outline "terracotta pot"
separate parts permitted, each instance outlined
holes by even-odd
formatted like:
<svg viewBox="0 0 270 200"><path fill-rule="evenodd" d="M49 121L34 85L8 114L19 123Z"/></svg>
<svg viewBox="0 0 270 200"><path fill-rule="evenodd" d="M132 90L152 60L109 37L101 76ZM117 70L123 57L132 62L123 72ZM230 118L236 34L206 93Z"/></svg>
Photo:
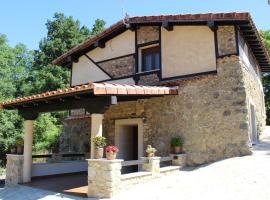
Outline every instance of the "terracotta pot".
<svg viewBox="0 0 270 200"><path fill-rule="evenodd" d="M23 154L23 146L17 146L17 154Z"/></svg>
<svg viewBox="0 0 270 200"><path fill-rule="evenodd" d="M177 154L181 154L182 152L182 147L180 146L176 147L174 147L174 153Z"/></svg>
<svg viewBox="0 0 270 200"><path fill-rule="evenodd" d="M116 159L116 157L117 153L115 152L110 151L106 151L106 157L108 160L112 160Z"/></svg>
<svg viewBox="0 0 270 200"><path fill-rule="evenodd" d="M95 159L99 159L103 158L103 153L104 155L103 151L104 152L103 148L95 148L94 153L94 155Z"/></svg>
<svg viewBox="0 0 270 200"><path fill-rule="evenodd" d="M155 153L148 153L148 157L154 157L155 155Z"/></svg>

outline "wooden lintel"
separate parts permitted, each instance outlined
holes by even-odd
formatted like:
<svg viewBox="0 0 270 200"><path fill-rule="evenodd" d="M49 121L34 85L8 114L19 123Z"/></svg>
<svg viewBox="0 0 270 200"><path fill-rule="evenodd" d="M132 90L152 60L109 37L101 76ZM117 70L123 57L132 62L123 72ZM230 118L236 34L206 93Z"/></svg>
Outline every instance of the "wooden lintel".
<svg viewBox="0 0 270 200"><path fill-rule="evenodd" d="M130 30L133 31L137 30L136 29L136 26L133 24L125 24L125 27Z"/></svg>
<svg viewBox="0 0 270 200"><path fill-rule="evenodd" d="M106 96L106 97L87 98L79 100L72 98L67 99L63 102L64 101L51 101L50 103L40 104L37 106L31 106L18 108L21 113L25 113L25 115L31 115L31 113L37 113L52 112L61 111L84 108L90 113L96 112L101 113L104 111L104 107L107 106L111 105L111 98Z"/></svg>
<svg viewBox="0 0 270 200"><path fill-rule="evenodd" d="M173 25L168 22L170 21L163 21L162 23L162 27L166 29L168 31L173 31Z"/></svg>
<svg viewBox="0 0 270 200"><path fill-rule="evenodd" d="M104 44L106 43L99 40L97 41L95 41L94 44L95 47L104 48L105 48L106 45Z"/></svg>
<svg viewBox="0 0 270 200"><path fill-rule="evenodd" d="M68 56L67 59L68 64L69 63L73 62L77 63L79 60L79 58L74 56Z"/></svg>
<svg viewBox="0 0 270 200"><path fill-rule="evenodd" d="M217 26L215 25L215 21L213 20L208 20L207 23L208 27L214 32L216 29L217 31Z"/></svg>

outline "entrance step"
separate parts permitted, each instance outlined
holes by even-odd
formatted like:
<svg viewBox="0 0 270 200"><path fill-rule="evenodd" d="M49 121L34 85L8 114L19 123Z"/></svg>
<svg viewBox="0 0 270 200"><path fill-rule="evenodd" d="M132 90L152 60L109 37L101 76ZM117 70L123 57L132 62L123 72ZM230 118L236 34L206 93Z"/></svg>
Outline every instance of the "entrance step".
<svg viewBox="0 0 270 200"><path fill-rule="evenodd" d="M167 175L177 172L179 172L182 167L180 166L166 166L168 167L164 167L160 168L160 173L163 175Z"/></svg>

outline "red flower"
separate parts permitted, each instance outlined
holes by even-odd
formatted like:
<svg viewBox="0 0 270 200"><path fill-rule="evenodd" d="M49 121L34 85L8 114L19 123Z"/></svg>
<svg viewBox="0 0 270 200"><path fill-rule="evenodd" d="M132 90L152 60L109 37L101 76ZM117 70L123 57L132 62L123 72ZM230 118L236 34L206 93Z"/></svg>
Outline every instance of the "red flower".
<svg viewBox="0 0 270 200"><path fill-rule="evenodd" d="M116 153L120 150L116 147L118 146L116 146L110 145L112 146L108 146L105 148L106 152L111 152L109 151Z"/></svg>

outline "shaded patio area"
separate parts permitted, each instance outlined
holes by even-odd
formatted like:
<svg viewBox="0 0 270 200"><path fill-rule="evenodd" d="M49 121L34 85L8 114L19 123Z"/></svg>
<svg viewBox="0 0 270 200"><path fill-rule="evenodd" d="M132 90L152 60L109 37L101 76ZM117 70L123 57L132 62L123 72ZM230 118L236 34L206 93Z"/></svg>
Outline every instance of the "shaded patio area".
<svg viewBox="0 0 270 200"><path fill-rule="evenodd" d="M88 185L87 180L87 172L81 172L79 173L65 174L59 175L40 177L32 178L32 182L24 184L21 185L29 186L35 188L42 189L50 191L57 192L80 197L84 197L87 198L87 189Z"/></svg>

